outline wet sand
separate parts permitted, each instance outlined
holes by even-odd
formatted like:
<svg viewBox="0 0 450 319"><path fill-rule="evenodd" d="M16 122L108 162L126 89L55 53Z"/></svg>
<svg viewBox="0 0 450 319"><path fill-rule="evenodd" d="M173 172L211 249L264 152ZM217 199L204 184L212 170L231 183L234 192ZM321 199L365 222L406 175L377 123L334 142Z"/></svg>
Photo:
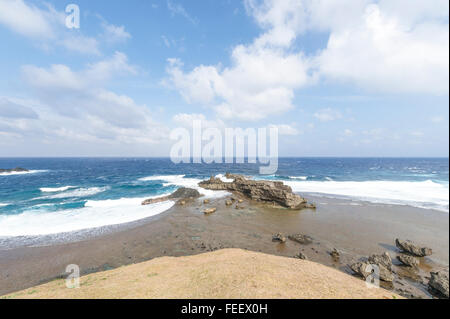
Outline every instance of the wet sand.
<svg viewBox="0 0 450 319"><path fill-rule="evenodd" d="M301 250L309 259L351 273L347 265L365 256L386 251L390 253L395 264L395 238L409 239L420 244L433 248L433 255L421 259L420 271L415 273L397 265L394 271L410 278L397 280L388 288L408 297L431 298L426 286L427 276L431 270L448 269L449 253L449 213L403 206L375 204L310 196L304 196L318 205L316 210L293 211L282 209L271 209L246 201L240 205L243 209L225 206L225 198L214 200L205 206L200 199L182 206L177 205L160 215L119 227L112 232L73 242L37 247L21 247L0 251L0 295L31 287L65 275L65 267L70 264L79 264L82 274L110 269L159 257L192 255L224 248L238 248L282 256L293 257ZM311 245L302 245L289 240L283 244L272 242L272 235L279 232L286 234L300 233L309 235L315 239ZM338 261L332 259L328 252L336 247L342 254ZM203 215L204 207L218 207L217 213L209 215Z"/></svg>

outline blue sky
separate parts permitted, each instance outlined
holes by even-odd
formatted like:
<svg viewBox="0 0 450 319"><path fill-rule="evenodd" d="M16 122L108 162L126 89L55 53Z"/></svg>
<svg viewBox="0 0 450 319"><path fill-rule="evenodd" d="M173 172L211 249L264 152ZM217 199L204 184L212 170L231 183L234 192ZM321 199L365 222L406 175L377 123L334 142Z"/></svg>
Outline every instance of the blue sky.
<svg viewBox="0 0 450 319"><path fill-rule="evenodd" d="M179 127L189 127L193 119L201 119L207 128L278 126L280 156L448 156L449 128L449 37L448 1L364 0L315 1L307 0L258 1L254 0L150 1L76 1L0 0L0 156L168 156L173 141L169 140L170 130ZM70 2L78 5L81 13L79 30L65 27L65 8Z"/></svg>

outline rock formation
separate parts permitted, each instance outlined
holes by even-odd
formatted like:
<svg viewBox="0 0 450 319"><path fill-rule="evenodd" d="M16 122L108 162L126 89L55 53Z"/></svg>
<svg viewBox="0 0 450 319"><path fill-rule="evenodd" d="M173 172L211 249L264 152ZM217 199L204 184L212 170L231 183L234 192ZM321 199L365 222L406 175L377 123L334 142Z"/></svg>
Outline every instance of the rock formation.
<svg viewBox="0 0 450 319"><path fill-rule="evenodd" d="M433 272L431 273L431 277L429 281L429 287L437 291L447 298L449 298L449 279L448 272L441 271L439 272Z"/></svg>
<svg viewBox="0 0 450 319"><path fill-rule="evenodd" d="M412 256L404 254L400 254L397 256L397 260L399 260L403 265L411 267L418 267L419 263L419 260L416 258Z"/></svg>
<svg viewBox="0 0 450 319"><path fill-rule="evenodd" d="M358 262L351 265L350 268L357 274L361 276L365 279L372 274L373 270L373 265L377 266L379 270L379 279L386 282L391 282L394 280L394 276L392 272L392 261L390 255L386 252L381 255L374 255L370 256L366 262Z"/></svg>
<svg viewBox="0 0 450 319"><path fill-rule="evenodd" d="M15 168L9 169L0 169L0 173L5 173L22 172L26 172L30 171L24 168L18 167Z"/></svg>
<svg viewBox="0 0 450 319"><path fill-rule="evenodd" d="M310 236L301 234L293 234L288 236L288 238L291 240L301 244L308 244L312 243L312 239Z"/></svg>
<svg viewBox="0 0 450 319"><path fill-rule="evenodd" d="M182 204L184 205L186 203L185 199L192 199L200 197L201 195L198 191L194 189L186 188L182 187L177 190L173 193L169 195L160 197L147 199L142 202L142 205L147 205L161 202L171 200L177 200Z"/></svg>
<svg viewBox="0 0 450 319"><path fill-rule="evenodd" d="M247 179L241 175L232 174L226 173L226 179L233 179L233 182L225 182L218 178L212 177L208 180L203 181L199 183L199 186L206 189L215 190L222 190L239 193L255 201L274 204L274 205L293 209L315 208L314 204L310 204L302 197L293 193L291 188L282 182L274 181L258 181Z"/></svg>
<svg viewBox="0 0 450 319"><path fill-rule="evenodd" d="M420 247L417 245L408 240L403 241L398 239L396 239L395 243L398 248L402 251L411 254L415 256L420 257L428 256L432 254L432 249L430 248L424 247Z"/></svg>

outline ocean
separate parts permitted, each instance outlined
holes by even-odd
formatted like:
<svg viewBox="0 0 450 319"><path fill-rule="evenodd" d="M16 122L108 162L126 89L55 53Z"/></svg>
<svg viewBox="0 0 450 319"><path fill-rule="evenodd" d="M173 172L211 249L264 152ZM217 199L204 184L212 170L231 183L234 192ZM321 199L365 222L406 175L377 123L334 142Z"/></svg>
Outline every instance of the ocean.
<svg viewBox="0 0 450 319"><path fill-rule="evenodd" d="M0 238L36 236L65 233L127 223L157 215L169 209L175 203L165 202L147 206L140 206L141 200L170 193L182 186L198 188L197 183L206 178L231 172L252 176L256 179L280 180L291 186L294 192L330 197L389 204L408 205L421 208L439 210L447 214L449 210L449 158L280 158L276 175L258 176L259 164L174 164L167 158L1 158L0 168L24 167L31 171L24 173L0 173ZM226 196L226 192L202 191L208 197Z"/></svg>

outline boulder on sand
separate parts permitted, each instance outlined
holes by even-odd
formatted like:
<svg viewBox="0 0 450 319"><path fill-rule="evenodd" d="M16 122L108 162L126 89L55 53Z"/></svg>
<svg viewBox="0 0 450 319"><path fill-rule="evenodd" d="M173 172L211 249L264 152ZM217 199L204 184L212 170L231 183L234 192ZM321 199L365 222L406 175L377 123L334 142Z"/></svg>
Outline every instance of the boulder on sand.
<svg viewBox="0 0 450 319"><path fill-rule="evenodd" d="M217 209L215 208L209 208L204 210L204 214L208 215L213 213L216 212Z"/></svg>
<svg viewBox="0 0 450 319"><path fill-rule="evenodd" d="M272 204L278 206L292 209L315 208L314 205L307 203L306 199L298 195L293 193L291 187L283 184L283 182L273 181L258 181L247 179L241 175L231 174L227 173L225 178L234 180L231 182L225 182L218 178L212 177L208 180L203 181L199 183L199 186L206 189L215 190L222 190L239 193L253 200Z"/></svg>
<svg viewBox="0 0 450 319"><path fill-rule="evenodd" d="M411 254L415 256L420 257L428 256L432 254L432 249L430 248L424 247L420 247L409 240L401 241L403 240L397 239L395 241L397 247L402 251Z"/></svg>

